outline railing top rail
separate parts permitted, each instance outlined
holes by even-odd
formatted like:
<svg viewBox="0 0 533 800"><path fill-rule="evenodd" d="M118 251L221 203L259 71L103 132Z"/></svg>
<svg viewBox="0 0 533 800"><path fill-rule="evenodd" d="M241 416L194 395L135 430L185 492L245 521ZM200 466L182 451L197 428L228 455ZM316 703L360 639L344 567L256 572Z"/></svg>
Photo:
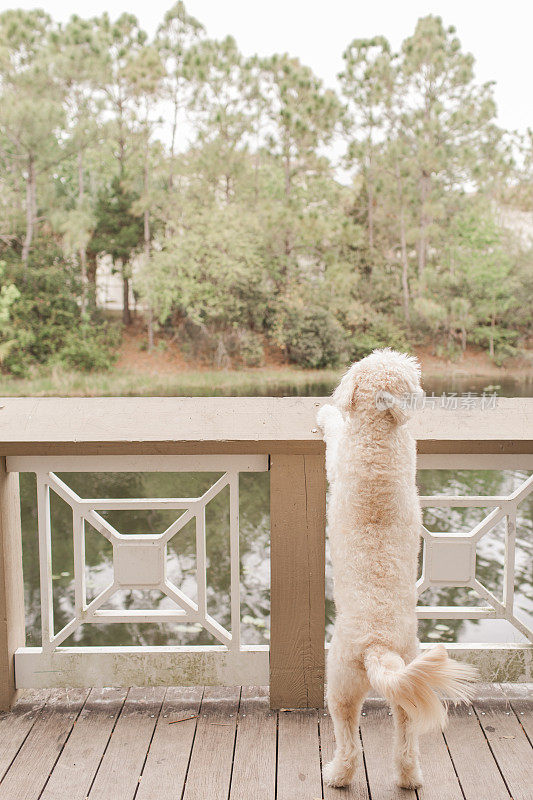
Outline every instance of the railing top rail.
<svg viewBox="0 0 533 800"><path fill-rule="evenodd" d="M322 453L324 445L316 424L316 411L327 398L305 397L201 397L11 398L0 399L0 455L181 454L220 453ZM500 398L491 406L483 408L478 402L455 408L425 407L417 411L409 424L420 453L482 453L508 454L533 453L533 398Z"/></svg>

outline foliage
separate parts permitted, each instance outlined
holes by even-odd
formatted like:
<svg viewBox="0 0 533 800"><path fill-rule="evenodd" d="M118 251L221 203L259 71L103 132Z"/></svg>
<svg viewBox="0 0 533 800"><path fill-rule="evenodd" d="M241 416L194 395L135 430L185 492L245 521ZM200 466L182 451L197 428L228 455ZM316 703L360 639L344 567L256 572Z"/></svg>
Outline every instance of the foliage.
<svg viewBox="0 0 533 800"><path fill-rule="evenodd" d="M375 348L391 347L401 351L409 351L410 347L404 331L401 327L392 320L386 316L377 314L373 318L367 329L358 331L350 337L349 344L349 357L353 360L357 360L364 357L372 352Z"/></svg>
<svg viewBox="0 0 533 800"><path fill-rule="evenodd" d="M259 367L263 365L264 359L264 349L261 336L252 331L245 330L240 333L239 340L239 356L244 366L251 367Z"/></svg>
<svg viewBox="0 0 533 800"><path fill-rule="evenodd" d="M34 365L56 362L86 370L107 368L113 361L113 350L117 342L110 335L106 325L100 319L97 325L83 319L78 301L79 288L74 270L65 265L58 254L45 249L33 253L29 266L24 272L18 264L8 264L6 272L17 293L15 300L10 306L7 324L3 326L0 346L3 354L2 367L16 376L26 376Z"/></svg>
<svg viewBox="0 0 533 800"><path fill-rule="evenodd" d="M287 354L290 362L314 369L338 366L345 362L347 354L346 332L328 309L315 304L303 303L299 300L287 299L279 310L274 323L274 337L276 342Z"/></svg>
<svg viewBox="0 0 533 800"><path fill-rule="evenodd" d="M531 333L532 245L505 229L500 218L504 206L532 213L533 136L511 134L498 127L492 85L476 83L473 56L464 51L454 29L434 15L423 16L396 52L383 36L348 41L337 90L325 87L311 69L289 53L244 57L233 37L213 40L180 0L168 12L152 38L131 13L83 19L77 15L61 26L43 11L9 10L0 14L0 256L9 264L0 298L2 368L26 373L32 364L61 360L82 370L107 367L113 347L95 311L96 264L105 254L123 281L123 324L132 322L129 301L131 286L147 325L147 350L152 348L157 327L179 340L185 353L221 366L262 364L265 346L280 346L290 361L305 366L335 365L385 344L400 348L431 342L436 350L454 359L471 343L484 347L497 363L519 351ZM342 143L344 175L342 184L333 155Z"/></svg>

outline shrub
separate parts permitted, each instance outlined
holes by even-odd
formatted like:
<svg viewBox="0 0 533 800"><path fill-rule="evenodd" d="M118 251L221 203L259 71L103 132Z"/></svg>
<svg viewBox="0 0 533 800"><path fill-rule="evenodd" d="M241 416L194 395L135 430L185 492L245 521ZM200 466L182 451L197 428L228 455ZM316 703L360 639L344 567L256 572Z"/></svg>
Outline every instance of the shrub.
<svg viewBox="0 0 533 800"><path fill-rule="evenodd" d="M290 361L304 367L313 368L335 367L345 362L347 355L347 334L332 313L321 307L313 306L299 306L285 304L279 312L275 321L274 332L274 340L287 354Z"/></svg>
<svg viewBox="0 0 533 800"><path fill-rule="evenodd" d="M520 354L520 350L517 344L519 337L519 332L500 327L492 327L489 325L485 325L474 328L473 339L475 343L488 349L490 346L490 341L492 336L494 349L494 362L497 366L501 366L509 358L515 357Z"/></svg>
<svg viewBox="0 0 533 800"><path fill-rule="evenodd" d="M261 366L264 362L264 350L261 336L252 331L245 330L240 333L239 350L240 358L243 364L248 367L256 367Z"/></svg>
<svg viewBox="0 0 533 800"><path fill-rule="evenodd" d="M88 325L83 325L79 331L71 331L64 346L57 355L57 360L64 366L86 372L97 370L106 370L110 368L116 359L116 351L119 341L119 329L108 326L96 330Z"/></svg>
<svg viewBox="0 0 533 800"><path fill-rule="evenodd" d="M82 369L107 368L113 361L112 350L118 340L100 318L92 321L83 318L78 301L80 288L74 271L70 264L64 261L53 247L48 246L36 250L28 267L25 271L20 264L6 265L6 276L17 288L19 295L10 308L9 319L0 332L0 351L4 347L2 367L13 374L24 377L34 365L42 365L60 362L72 367Z"/></svg>
<svg viewBox="0 0 533 800"><path fill-rule="evenodd" d="M359 332L357 331L351 336L349 344L349 355L351 360L358 360L368 355L374 350L379 348L390 347L396 350L403 351L408 351L410 347L404 331L391 320L384 316L377 315L364 331Z"/></svg>

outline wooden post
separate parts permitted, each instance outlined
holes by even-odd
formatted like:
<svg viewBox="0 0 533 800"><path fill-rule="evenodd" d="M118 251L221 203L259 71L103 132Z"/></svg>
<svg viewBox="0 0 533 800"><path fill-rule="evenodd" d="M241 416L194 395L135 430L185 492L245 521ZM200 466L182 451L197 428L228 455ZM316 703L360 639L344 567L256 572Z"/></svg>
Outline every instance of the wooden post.
<svg viewBox="0 0 533 800"><path fill-rule="evenodd" d="M24 594L22 564L22 552L19 489L19 473L7 473L5 457L0 457L0 710L8 710L13 700L15 693L14 654L16 649L25 643Z"/></svg>
<svg viewBox="0 0 533 800"><path fill-rule="evenodd" d="M272 708L323 707L324 701L325 575L325 511L326 483L324 455L296 455L274 454L271 458L270 488L271 540L271 628L270 651L270 703Z"/></svg>

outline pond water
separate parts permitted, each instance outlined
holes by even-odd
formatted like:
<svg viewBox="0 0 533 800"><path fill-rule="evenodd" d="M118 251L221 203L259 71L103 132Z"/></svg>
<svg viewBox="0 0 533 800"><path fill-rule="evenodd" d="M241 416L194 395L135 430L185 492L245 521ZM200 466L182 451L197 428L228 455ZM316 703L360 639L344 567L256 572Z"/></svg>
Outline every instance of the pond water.
<svg viewBox="0 0 533 800"><path fill-rule="evenodd" d="M269 637L269 593L270 571L269 534L269 473L249 473L240 475L240 490L242 633L244 644L267 644ZM197 497L216 481L220 474L113 473L60 475L68 484L83 497ZM215 644L214 638L199 626L180 624L121 624L85 624L63 643L67 645L112 645ZM207 507L208 612L225 627L230 628L229 561L229 491L226 487ZM51 492L53 593L56 632L74 616L72 513L69 505ZM21 497L27 640L28 645L40 645L40 598L35 475L24 473L21 477ZM487 470L465 471L423 470L418 475L420 494L503 495L511 493L530 473L518 470L497 471ZM421 640L459 642L493 641L522 642L524 638L506 622L494 620L421 620L419 633ZM533 494L518 507L516 547L515 614L526 622L533 620ZM192 599L196 598L194 521L189 522L168 544L168 577ZM86 524L86 578L89 600L111 583L113 572L111 543ZM499 597L503 580L504 522L500 523L478 543L477 578ZM531 383L508 380L497 386L463 377L425 382L426 393L496 392L503 396L532 396ZM176 512L168 511L101 512L122 533L160 533L177 518ZM425 509L423 522L431 531L468 531L487 514L485 509L471 508ZM115 594L103 608L173 608L173 602L156 592L132 590ZM439 591L429 589L422 597L423 604L460 605L484 605L471 589L446 588ZM329 639L334 616L331 567L328 557L326 573L326 624ZM322 396L331 392L331 386L310 385L309 395Z"/></svg>

